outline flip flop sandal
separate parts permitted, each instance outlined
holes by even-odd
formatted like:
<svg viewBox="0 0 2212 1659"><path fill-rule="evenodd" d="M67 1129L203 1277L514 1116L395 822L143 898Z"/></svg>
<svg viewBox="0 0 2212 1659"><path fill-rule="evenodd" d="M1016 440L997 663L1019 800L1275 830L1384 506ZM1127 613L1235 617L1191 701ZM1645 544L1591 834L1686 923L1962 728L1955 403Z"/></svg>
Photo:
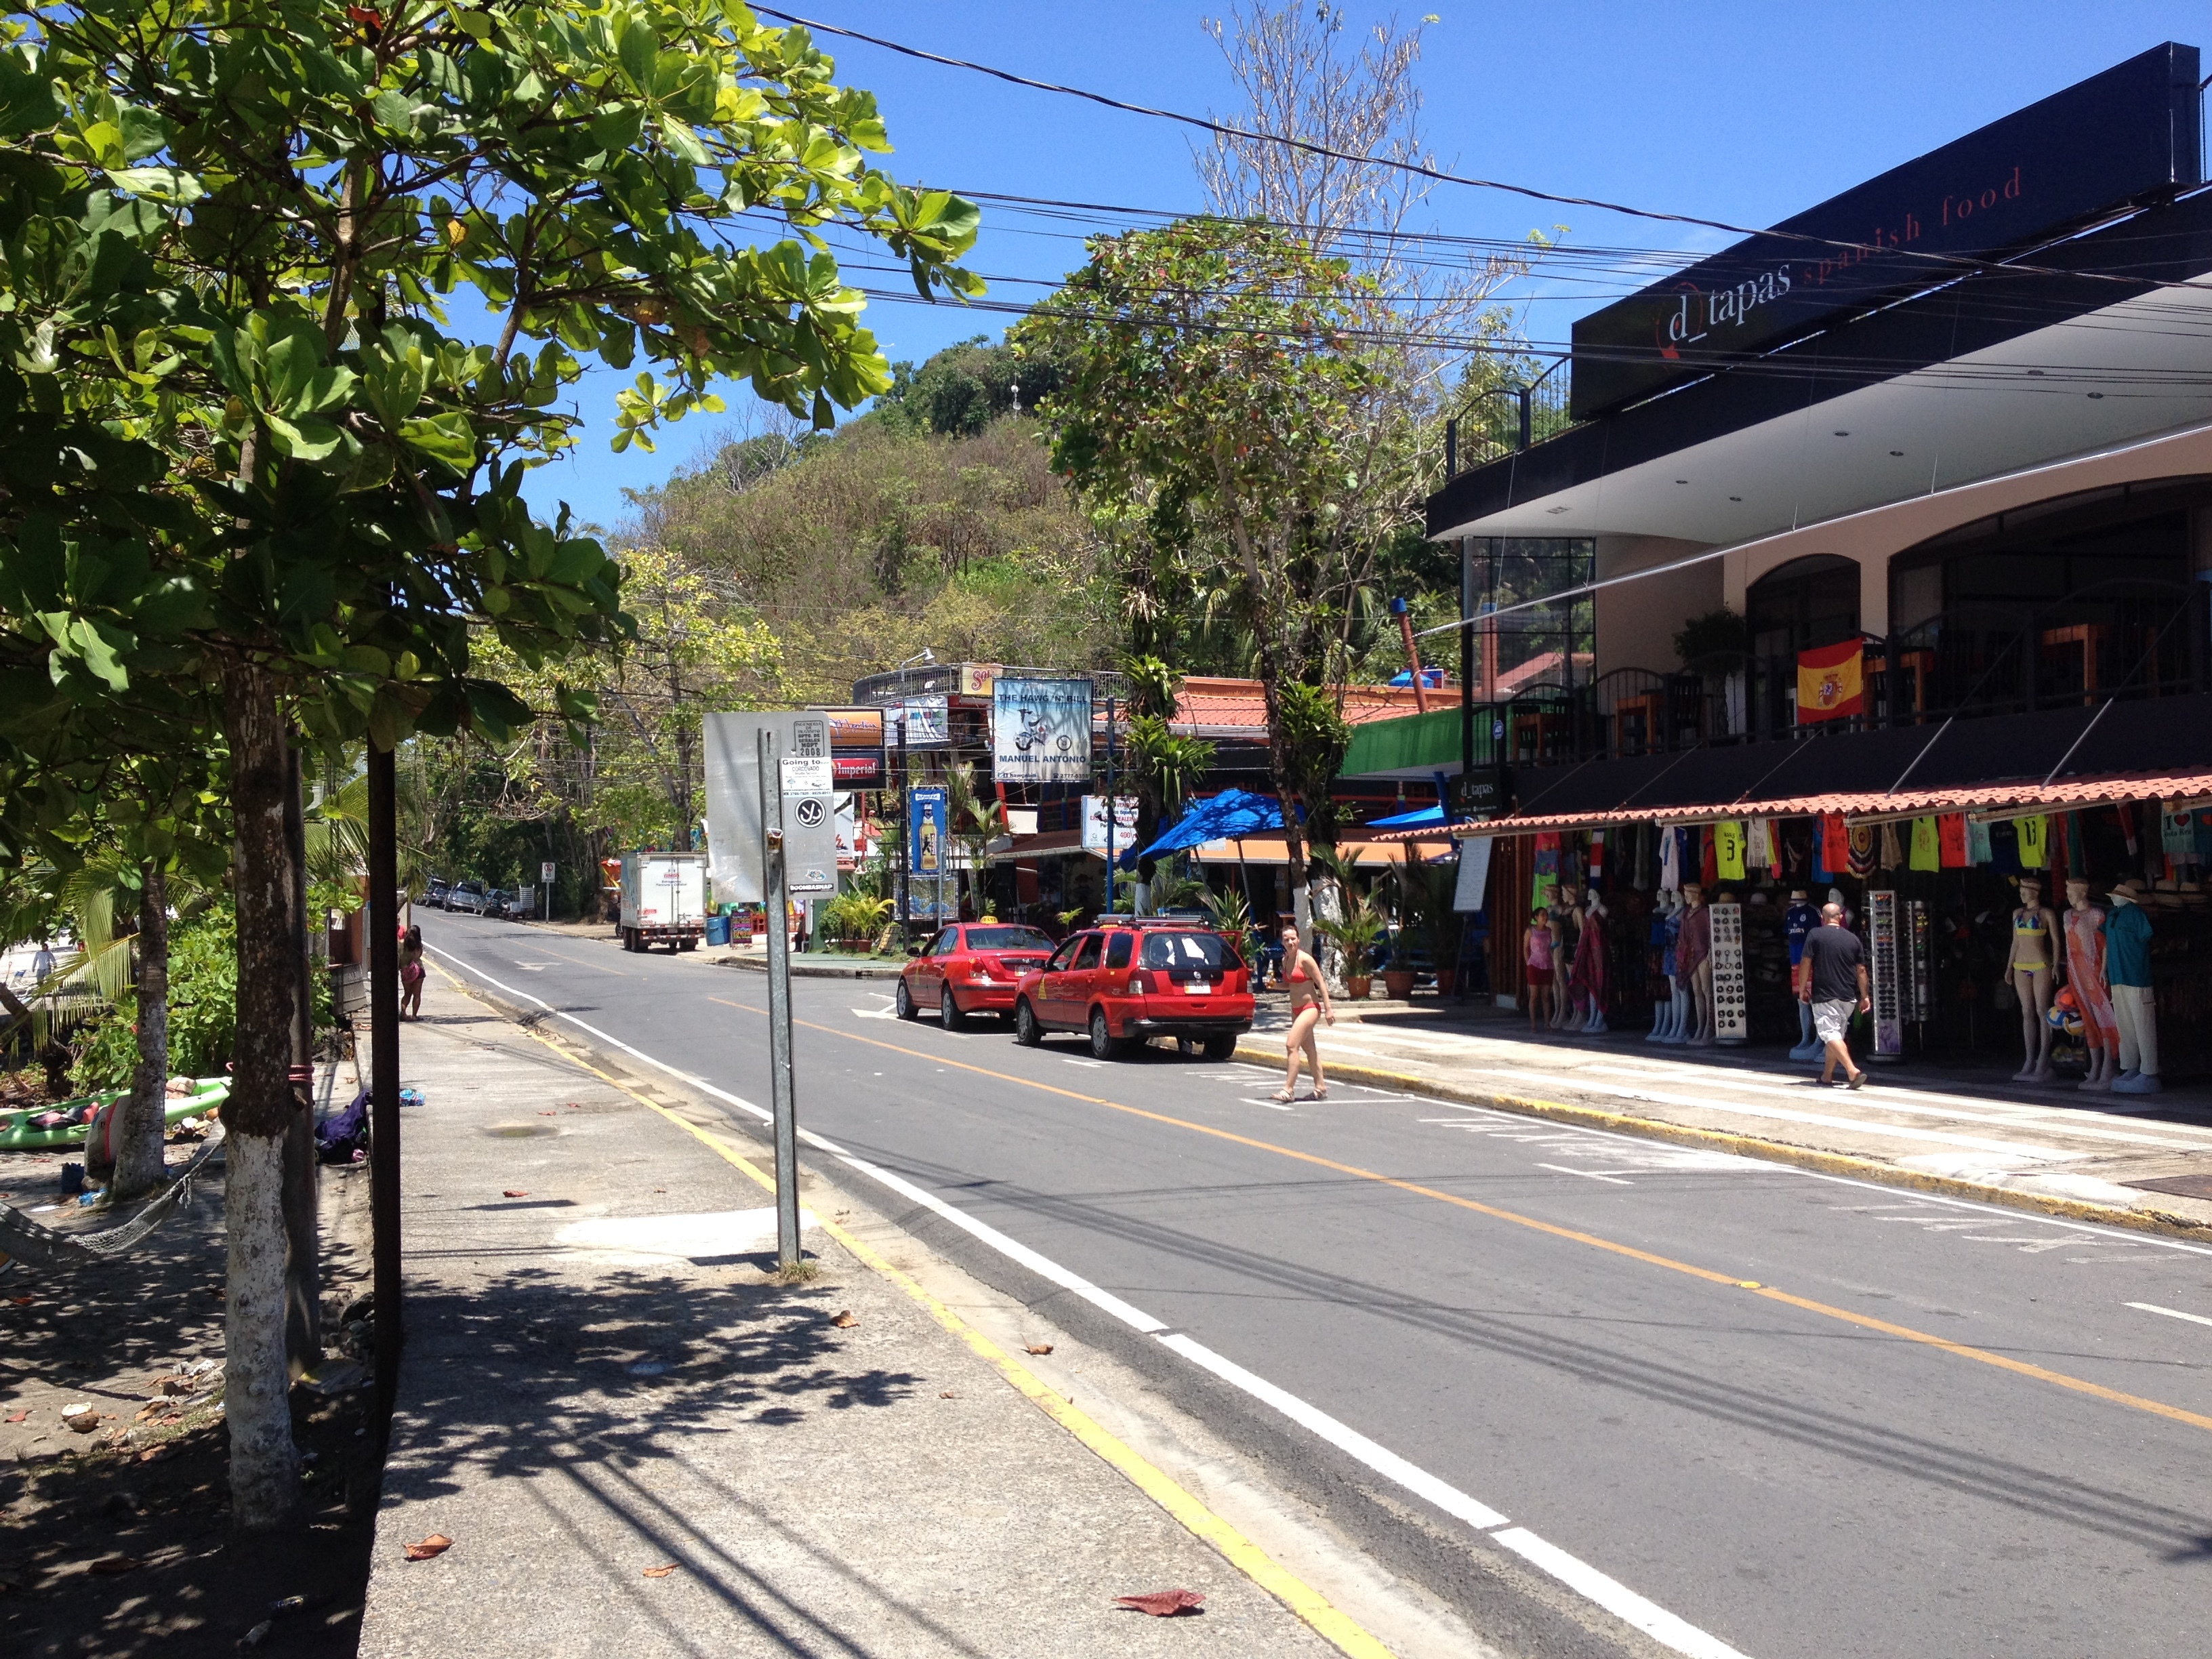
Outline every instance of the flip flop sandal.
<svg viewBox="0 0 2212 1659"><path fill-rule="evenodd" d="M1276 1102L1285 1103L1292 1103L1296 1097L1292 1093L1287 1091L1282 1091L1274 1094L1271 1098Z"/></svg>

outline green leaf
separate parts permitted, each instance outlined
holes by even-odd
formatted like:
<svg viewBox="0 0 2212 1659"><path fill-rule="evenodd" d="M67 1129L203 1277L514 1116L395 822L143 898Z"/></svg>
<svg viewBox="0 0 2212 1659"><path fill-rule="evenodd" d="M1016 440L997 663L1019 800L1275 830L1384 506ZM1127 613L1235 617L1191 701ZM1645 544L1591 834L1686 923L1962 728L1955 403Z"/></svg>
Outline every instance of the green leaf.
<svg viewBox="0 0 2212 1659"><path fill-rule="evenodd" d="M61 112L48 80L40 73L36 55L23 46L15 46L0 52L0 136L16 137L52 127L60 119Z"/></svg>
<svg viewBox="0 0 2212 1659"><path fill-rule="evenodd" d="M178 167L159 166L106 169L106 176L114 187L126 194L162 203L180 205L193 203L205 195L205 189L196 175Z"/></svg>
<svg viewBox="0 0 2212 1659"><path fill-rule="evenodd" d="M475 434L466 416L458 411L449 411L434 416L408 420L400 425L398 436L410 448L446 465L458 472L467 472L476 463Z"/></svg>
<svg viewBox="0 0 2212 1659"><path fill-rule="evenodd" d="M306 416L295 422L273 414L264 417L282 453L293 459L310 461L325 459L341 447L344 437L337 426L318 416Z"/></svg>

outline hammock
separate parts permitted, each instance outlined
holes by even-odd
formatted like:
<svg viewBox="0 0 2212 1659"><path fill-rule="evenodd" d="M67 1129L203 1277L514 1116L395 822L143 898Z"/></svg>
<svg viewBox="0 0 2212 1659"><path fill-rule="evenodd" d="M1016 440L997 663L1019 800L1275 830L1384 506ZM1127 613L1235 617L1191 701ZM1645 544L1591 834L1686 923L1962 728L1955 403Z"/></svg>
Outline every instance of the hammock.
<svg viewBox="0 0 2212 1659"><path fill-rule="evenodd" d="M12 1262L56 1271L113 1259L138 1244L190 1198L191 1181L224 1140L220 1132L211 1134L169 1184L149 1200L131 1220L120 1225L88 1233L64 1232L45 1226L15 1207L0 1203L0 1262Z"/></svg>

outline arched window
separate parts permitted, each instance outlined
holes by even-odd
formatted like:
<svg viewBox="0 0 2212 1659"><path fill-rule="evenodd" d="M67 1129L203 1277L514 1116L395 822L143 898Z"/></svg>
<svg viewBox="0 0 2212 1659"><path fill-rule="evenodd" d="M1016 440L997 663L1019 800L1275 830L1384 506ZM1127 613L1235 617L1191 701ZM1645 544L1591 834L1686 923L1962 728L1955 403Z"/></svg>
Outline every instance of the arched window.
<svg viewBox="0 0 2212 1659"><path fill-rule="evenodd" d="M1747 622L1755 657L1781 657L1850 638L1860 631L1860 567L1855 561L1834 555L1814 555L1794 560L1772 570L1751 586L1747 595Z"/></svg>

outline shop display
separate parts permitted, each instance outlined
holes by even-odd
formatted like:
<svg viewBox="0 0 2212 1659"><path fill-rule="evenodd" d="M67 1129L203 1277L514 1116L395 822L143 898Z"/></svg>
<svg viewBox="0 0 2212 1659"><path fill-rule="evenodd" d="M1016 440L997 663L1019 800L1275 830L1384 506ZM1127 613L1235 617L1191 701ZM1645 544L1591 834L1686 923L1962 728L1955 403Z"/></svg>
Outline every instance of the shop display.
<svg viewBox="0 0 2212 1659"><path fill-rule="evenodd" d="M2087 1048L2087 1074L2080 1087L2085 1091L2109 1091L2118 1077L2117 1022L2108 983L2106 963L2106 911L2089 903L2090 883L2084 878L2066 882L2068 908L2063 918L2065 948L2063 972L2082 1025L2082 1036Z"/></svg>
<svg viewBox="0 0 2212 1659"><path fill-rule="evenodd" d="M1659 908L1655 912L1654 933L1659 953L1659 971L1664 988L1664 995L1657 999L1653 1032L1649 1040L1673 1045L1685 1041L1685 1009L1688 994L1680 974L1679 957L1682 906L1680 891L1670 889L1662 891Z"/></svg>
<svg viewBox="0 0 2212 1659"><path fill-rule="evenodd" d="M1903 1057L1902 976L1899 944L1899 903L1897 892L1885 890L1869 893L1869 974L1874 1035L1870 1059L1892 1063Z"/></svg>
<svg viewBox="0 0 2212 1659"><path fill-rule="evenodd" d="M1587 1034L1601 1034L1609 1030L1606 1017L1607 986L1607 914L1595 887L1587 891L1572 970L1576 1008L1581 1018L1573 1029Z"/></svg>
<svg viewBox="0 0 2212 1659"><path fill-rule="evenodd" d="M1693 1010L1688 1034L1681 1039L1687 1046L1710 1046L1713 1042L1711 943L1711 916L1700 883L1686 883L1682 890L1685 905L1678 950L1678 973L1688 984Z"/></svg>
<svg viewBox="0 0 2212 1659"><path fill-rule="evenodd" d="M1732 896L1724 892L1710 909L1711 951L1704 969L1708 976L1711 1014L1711 1039L1717 1043L1734 1045L1748 1042L1750 1035L1744 950L1743 906L1733 901Z"/></svg>
<svg viewBox="0 0 2212 1659"><path fill-rule="evenodd" d="M2056 914L2042 903L2042 882L2032 876L2023 876L2018 884L2020 901L2010 917L2011 939L2004 979L2019 1000L2025 1060L2014 1080L2042 1083L2049 1080L2051 1068L2049 1014L2054 993L2058 924Z"/></svg>
<svg viewBox="0 0 2212 1659"><path fill-rule="evenodd" d="M1795 996L1796 981L1801 968L1805 939L1819 923L1819 912L1809 902L1808 890L1798 887L1790 893L1790 902L1784 921L1792 992L1797 1012L1799 1037L1789 1057L1794 1060L1819 1060L1823 1050L1814 1031L1810 1003Z"/></svg>

